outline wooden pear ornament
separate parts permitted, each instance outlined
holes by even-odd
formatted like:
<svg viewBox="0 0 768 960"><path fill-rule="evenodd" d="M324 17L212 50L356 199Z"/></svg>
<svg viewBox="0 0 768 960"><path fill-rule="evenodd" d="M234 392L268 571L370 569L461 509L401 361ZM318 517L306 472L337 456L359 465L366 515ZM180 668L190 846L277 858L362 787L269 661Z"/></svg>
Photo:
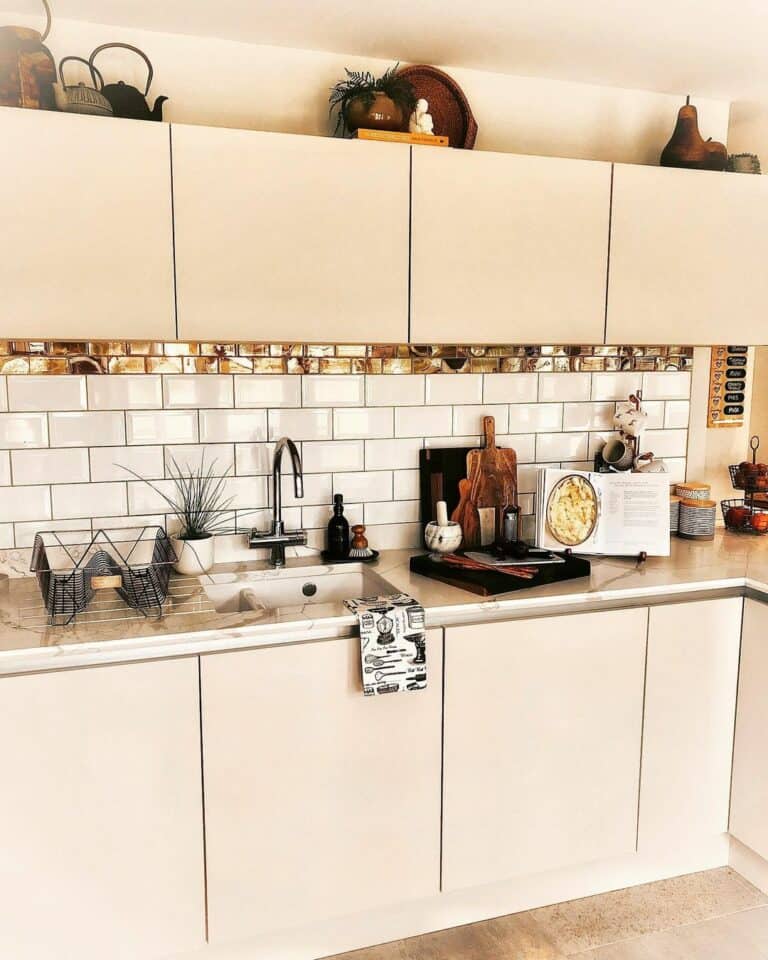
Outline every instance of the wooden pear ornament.
<svg viewBox="0 0 768 960"><path fill-rule="evenodd" d="M725 145L711 140L704 140L699 132L697 111L696 107L690 104L690 97L687 97L685 105L679 110L677 122L671 138L662 152L660 160L661 166L718 171L725 171L727 164L727 149Z"/></svg>

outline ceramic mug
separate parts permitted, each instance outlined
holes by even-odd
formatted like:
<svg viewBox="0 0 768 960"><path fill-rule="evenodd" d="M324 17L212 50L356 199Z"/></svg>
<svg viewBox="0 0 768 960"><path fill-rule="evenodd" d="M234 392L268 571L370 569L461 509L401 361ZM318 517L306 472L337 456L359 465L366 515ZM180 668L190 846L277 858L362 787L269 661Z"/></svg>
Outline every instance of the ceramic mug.
<svg viewBox="0 0 768 960"><path fill-rule="evenodd" d="M620 438L615 438L607 441L602 450L602 457L607 466L619 471L624 471L632 468L634 461L634 450L633 445Z"/></svg>

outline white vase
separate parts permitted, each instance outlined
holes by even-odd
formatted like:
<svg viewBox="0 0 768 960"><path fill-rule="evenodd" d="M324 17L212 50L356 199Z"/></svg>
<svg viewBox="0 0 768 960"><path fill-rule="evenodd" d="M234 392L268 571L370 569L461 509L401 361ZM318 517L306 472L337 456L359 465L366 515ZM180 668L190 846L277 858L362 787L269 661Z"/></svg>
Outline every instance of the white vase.
<svg viewBox="0 0 768 960"><path fill-rule="evenodd" d="M177 558L174 568L180 574L191 576L196 576L210 571L214 565L215 545L215 539L211 534L201 539L184 539L177 537L171 537L171 542Z"/></svg>

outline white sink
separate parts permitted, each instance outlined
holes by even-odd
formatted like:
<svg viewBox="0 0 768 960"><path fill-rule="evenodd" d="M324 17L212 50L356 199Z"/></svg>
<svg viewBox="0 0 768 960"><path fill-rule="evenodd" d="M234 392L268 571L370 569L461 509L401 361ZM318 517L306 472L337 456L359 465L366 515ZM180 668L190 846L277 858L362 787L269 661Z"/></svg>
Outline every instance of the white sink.
<svg viewBox="0 0 768 960"><path fill-rule="evenodd" d="M212 574L203 586L216 611L224 613L254 613L273 618L337 616L347 611L342 601L353 598L391 594L399 591L366 565L352 563L334 568L320 566L288 567L278 570L261 571L245 574Z"/></svg>

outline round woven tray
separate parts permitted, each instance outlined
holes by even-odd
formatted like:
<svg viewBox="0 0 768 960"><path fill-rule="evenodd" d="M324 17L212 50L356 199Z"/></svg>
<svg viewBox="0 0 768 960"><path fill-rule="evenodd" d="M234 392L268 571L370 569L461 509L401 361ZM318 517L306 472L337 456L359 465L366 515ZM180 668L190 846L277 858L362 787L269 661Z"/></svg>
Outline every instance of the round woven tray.
<svg viewBox="0 0 768 960"><path fill-rule="evenodd" d="M427 100L434 124L434 134L447 136L451 147L470 149L474 146L478 128L467 99L458 84L444 72L432 66L426 65L413 65L402 69L397 73L410 81L414 88L416 96ZM407 119L404 128L407 133Z"/></svg>

